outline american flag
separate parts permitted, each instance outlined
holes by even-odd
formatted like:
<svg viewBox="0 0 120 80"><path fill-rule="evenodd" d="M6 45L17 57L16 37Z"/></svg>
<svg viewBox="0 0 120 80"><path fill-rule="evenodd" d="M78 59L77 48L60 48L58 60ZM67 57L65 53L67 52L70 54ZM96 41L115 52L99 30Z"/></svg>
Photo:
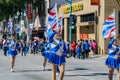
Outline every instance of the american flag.
<svg viewBox="0 0 120 80"><path fill-rule="evenodd" d="M115 36L116 36L116 32L115 21L115 13L110 14L107 18L107 19L103 24L103 28L102 35L104 39L109 38Z"/></svg>

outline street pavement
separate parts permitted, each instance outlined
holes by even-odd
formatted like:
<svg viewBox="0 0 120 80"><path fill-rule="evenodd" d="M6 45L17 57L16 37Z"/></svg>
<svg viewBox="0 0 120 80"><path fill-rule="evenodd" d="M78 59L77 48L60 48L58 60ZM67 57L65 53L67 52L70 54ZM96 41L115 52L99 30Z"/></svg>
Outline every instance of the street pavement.
<svg viewBox="0 0 120 80"><path fill-rule="evenodd" d="M42 67L43 61L43 57L39 54L34 55L32 54L28 54L27 56L23 56L17 55L16 60L15 69L14 67L15 72L10 72L9 58L8 56L4 56L1 50L0 53L1 51L0 56L0 80L51 80L51 70L50 63L47 63L46 67L46 71L43 70L43 65ZM66 61L67 61L65 67L65 73L64 80L108 80L108 70L106 66L105 67L104 63L106 56L105 57L103 56L95 56L97 57L86 59L79 59L67 58ZM114 80L116 79L116 70L114 73ZM57 76L57 80L59 80L58 78Z"/></svg>

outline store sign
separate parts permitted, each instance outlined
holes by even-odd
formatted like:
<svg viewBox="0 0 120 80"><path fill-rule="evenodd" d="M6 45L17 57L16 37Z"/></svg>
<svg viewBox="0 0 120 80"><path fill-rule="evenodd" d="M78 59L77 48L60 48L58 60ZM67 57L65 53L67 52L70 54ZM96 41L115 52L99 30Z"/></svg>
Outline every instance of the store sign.
<svg viewBox="0 0 120 80"><path fill-rule="evenodd" d="M87 34L80 34L80 39L89 39L89 35Z"/></svg>
<svg viewBox="0 0 120 80"><path fill-rule="evenodd" d="M32 19L32 3L28 3L27 8L27 15L28 19Z"/></svg>
<svg viewBox="0 0 120 80"><path fill-rule="evenodd" d="M83 4L80 4L72 6L72 12L74 12L78 11L83 10ZM70 13L70 7L65 7L63 10L64 15L65 14Z"/></svg>
<svg viewBox="0 0 120 80"><path fill-rule="evenodd" d="M98 0L91 0L91 5L100 5L100 1Z"/></svg>
<svg viewBox="0 0 120 80"><path fill-rule="evenodd" d="M120 7L120 0L117 0L117 1Z"/></svg>

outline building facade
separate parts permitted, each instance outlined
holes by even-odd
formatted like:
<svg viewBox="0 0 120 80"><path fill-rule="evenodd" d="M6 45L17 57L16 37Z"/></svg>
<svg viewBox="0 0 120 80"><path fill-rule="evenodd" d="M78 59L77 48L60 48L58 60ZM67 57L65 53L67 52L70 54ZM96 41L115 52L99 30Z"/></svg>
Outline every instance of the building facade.
<svg viewBox="0 0 120 80"><path fill-rule="evenodd" d="M67 1L65 0L49 0L50 4L50 7L52 7L56 4L55 3L57 3L57 5L61 6L62 5L67 4ZM73 2L76 1L80 1L78 0L72 0Z"/></svg>
<svg viewBox="0 0 120 80"><path fill-rule="evenodd" d="M120 16L119 18L120 8L120 2L119 2L120 0L77 0L72 3L72 14L73 14L77 16L77 21L76 26L72 28L72 41L76 41L82 39L95 39L98 45L98 48L99 54L107 54L107 47L106 45L108 44L109 40L104 40L102 36L103 23L104 23L107 17L108 16L115 11L116 21L117 37L119 34L119 28L120 30L119 25L120 27L119 22L120 24L119 20ZM64 36L64 40L67 41L69 40L69 35L70 37L69 30L69 21L70 9L69 11L70 6L69 3L64 3L66 4L61 4L59 7L59 15L61 15L62 13L63 19L63 25L64 31L63 29Z"/></svg>

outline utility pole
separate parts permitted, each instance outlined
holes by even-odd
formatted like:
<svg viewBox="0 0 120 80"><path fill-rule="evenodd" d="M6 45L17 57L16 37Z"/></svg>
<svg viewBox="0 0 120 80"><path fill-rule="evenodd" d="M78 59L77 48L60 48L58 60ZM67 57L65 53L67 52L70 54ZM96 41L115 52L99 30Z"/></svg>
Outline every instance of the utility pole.
<svg viewBox="0 0 120 80"><path fill-rule="evenodd" d="M69 30L69 41L72 42L72 26L73 22L68 22L70 23ZM65 1L69 2L70 6L70 17L72 14L72 0L67 0Z"/></svg>

